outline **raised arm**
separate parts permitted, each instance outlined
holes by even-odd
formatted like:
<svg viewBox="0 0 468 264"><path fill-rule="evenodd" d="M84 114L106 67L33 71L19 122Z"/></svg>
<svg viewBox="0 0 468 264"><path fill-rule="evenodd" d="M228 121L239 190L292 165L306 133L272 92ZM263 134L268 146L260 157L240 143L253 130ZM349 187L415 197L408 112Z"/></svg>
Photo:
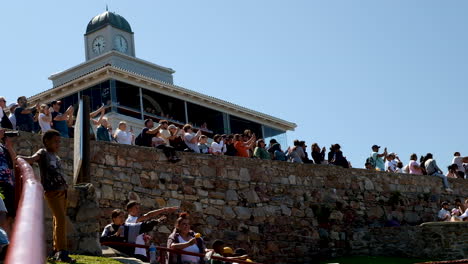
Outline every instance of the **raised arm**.
<svg viewBox="0 0 468 264"><path fill-rule="evenodd" d="M171 213L179 209L179 207L165 207L165 208L154 210L147 213L139 217L138 216L137 222L142 222L147 221L161 214L166 213Z"/></svg>

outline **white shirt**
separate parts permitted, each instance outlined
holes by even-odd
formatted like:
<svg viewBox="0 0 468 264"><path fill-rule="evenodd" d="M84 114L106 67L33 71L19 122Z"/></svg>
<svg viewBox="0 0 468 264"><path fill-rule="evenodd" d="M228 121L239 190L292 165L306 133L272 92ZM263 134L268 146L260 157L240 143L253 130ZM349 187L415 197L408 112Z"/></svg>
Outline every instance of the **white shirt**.
<svg viewBox="0 0 468 264"><path fill-rule="evenodd" d="M458 218L462 219L467 218L468 216L468 207L463 214Z"/></svg>
<svg viewBox="0 0 468 264"><path fill-rule="evenodd" d="M3 109L4 108L0 107L0 121L2 119L4 115Z"/></svg>
<svg viewBox="0 0 468 264"><path fill-rule="evenodd" d="M115 134L115 138L118 143L130 145L132 144L132 135L134 135L130 132L125 131L118 129L117 130Z"/></svg>
<svg viewBox="0 0 468 264"><path fill-rule="evenodd" d="M185 132L184 139L184 140L187 146L196 153L200 153L200 150L198 146L198 143L192 143L190 142L193 138L195 135L196 134L186 133Z"/></svg>
<svg viewBox="0 0 468 264"><path fill-rule="evenodd" d="M161 135L160 137L164 140L165 144L165 145L170 146L169 137L171 137L171 134L169 130L167 129L160 129L160 135Z"/></svg>
<svg viewBox="0 0 468 264"><path fill-rule="evenodd" d="M14 114L15 113L10 113L9 115L9 119L13 126L13 130L16 130L16 118Z"/></svg>
<svg viewBox="0 0 468 264"><path fill-rule="evenodd" d="M181 255L181 259L182 263L186 262L193 263L199 263L200 259L200 258L196 256L186 255ZM199 249L196 243L195 245L192 245L183 249L185 251L196 253L200 253ZM179 236L179 243L184 243L188 242L181 237L183 236Z"/></svg>
<svg viewBox="0 0 468 264"><path fill-rule="evenodd" d="M452 164L457 164L458 166L458 171L460 171L465 172L465 168L464 170L462 159L464 159L460 156L455 156L452 161Z"/></svg>
<svg viewBox="0 0 468 264"><path fill-rule="evenodd" d="M222 139L219 143L218 143L214 141L212 142L211 147L211 152L214 153L222 153L226 152L225 144L224 143Z"/></svg>
<svg viewBox="0 0 468 264"><path fill-rule="evenodd" d="M43 133L51 129L51 127L50 122L44 121L42 119L43 117L47 117L44 113L40 113L39 116L38 121L41 128L41 130Z"/></svg>
<svg viewBox="0 0 468 264"><path fill-rule="evenodd" d="M397 162L396 160L388 161L388 159L385 163L385 171L388 171L395 172L397 167Z"/></svg>
<svg viewBox="0 0 468 264"><path fill-rule="evenodd" d="M136 237L135 244L144 245L145 245L144 238L143 240L144 234L141 234ZM135 248L134 254L138 254L140 255L147 256L145 248ZM137 223L138 216L134 216L128 215L128 217L126 221L126 223Z"/></svg>
<svg viewBox="0 0 468 264"><path fill-rule="evenodd" d="M443 221L450 221L451 213L450 211L446 210L443 208L438 212L438 220L442 220L448 215L449 217Z"/></svg>

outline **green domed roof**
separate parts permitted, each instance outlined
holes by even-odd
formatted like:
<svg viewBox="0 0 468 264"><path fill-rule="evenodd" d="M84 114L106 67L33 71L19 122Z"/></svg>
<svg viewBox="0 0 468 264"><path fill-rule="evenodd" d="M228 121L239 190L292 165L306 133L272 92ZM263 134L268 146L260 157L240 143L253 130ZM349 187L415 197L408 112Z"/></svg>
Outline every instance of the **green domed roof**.
<svg viewBox="0 0 468 264"><path fill-rule="evenodd" d="M116 28L123 30L127 32L132 33L132 31L130 25L127 20L123 17L119 15L112 12L106 11L105 12L92 18L90 22L89 22L86 30L86 34L88 34L104 27L108 25L110 25Z"/></svg>

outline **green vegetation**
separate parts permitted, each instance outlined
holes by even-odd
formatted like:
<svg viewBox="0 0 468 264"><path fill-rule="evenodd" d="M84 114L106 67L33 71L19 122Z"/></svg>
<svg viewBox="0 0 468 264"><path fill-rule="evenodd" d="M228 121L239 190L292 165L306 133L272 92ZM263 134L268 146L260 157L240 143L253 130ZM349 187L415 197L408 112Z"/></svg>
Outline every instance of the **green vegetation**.
<svg viewBox="0 0 468 264"><path fill-rule="evenodd" d="M76 264L122 264L122 263L116 260L110 258L100 257L91 256L77 255L71 255L72 258L76 259ZM59 264L64 262L60 262L50 261L50 260L46 263L51 264Z"/></svg>
<svg viewBox="0 0 468 264"><path fill-rule="evenodd" d="M331 259L320 263L324 264L328 263L351 264L410 264L429 261L430 260L416 259L409 258L389 257L380 257L360 256L355 256L351 257L343 257Z"/></svg>

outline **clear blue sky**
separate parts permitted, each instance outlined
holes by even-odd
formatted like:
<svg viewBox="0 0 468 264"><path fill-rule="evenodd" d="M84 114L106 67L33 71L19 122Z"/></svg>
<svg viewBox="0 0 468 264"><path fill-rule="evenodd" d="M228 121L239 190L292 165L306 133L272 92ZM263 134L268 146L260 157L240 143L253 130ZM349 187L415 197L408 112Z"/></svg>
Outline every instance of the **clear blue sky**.
<svg viewBox="0 0 468 264"><path fill-rule="evenodd" d="M309 146L315 141L328 148L332 143L340 143L345 156L357 167L362 167L372 144L379 144L400 155L405 164L413 151L419 154L432 152L441 167L445 170L456 150L468 156L467 124L466 120L468 93L468 1L408 0L317 1L311 0L284 1L280 0L238 0L234 1L202 0L140 1L95 0L91 1L8 1L3 3L0 19L3 37L0 42L2 87L0 93L11 102L21 95L30 96L52 87L47 76L85 61L83 37L87 24L92 17L104 11L107 2L110 10L124 16L130 23L135 34L137 57L175 69L175 84L297 123L298 128L287 136L290 142L296 138L306 140Z"/></svg>

